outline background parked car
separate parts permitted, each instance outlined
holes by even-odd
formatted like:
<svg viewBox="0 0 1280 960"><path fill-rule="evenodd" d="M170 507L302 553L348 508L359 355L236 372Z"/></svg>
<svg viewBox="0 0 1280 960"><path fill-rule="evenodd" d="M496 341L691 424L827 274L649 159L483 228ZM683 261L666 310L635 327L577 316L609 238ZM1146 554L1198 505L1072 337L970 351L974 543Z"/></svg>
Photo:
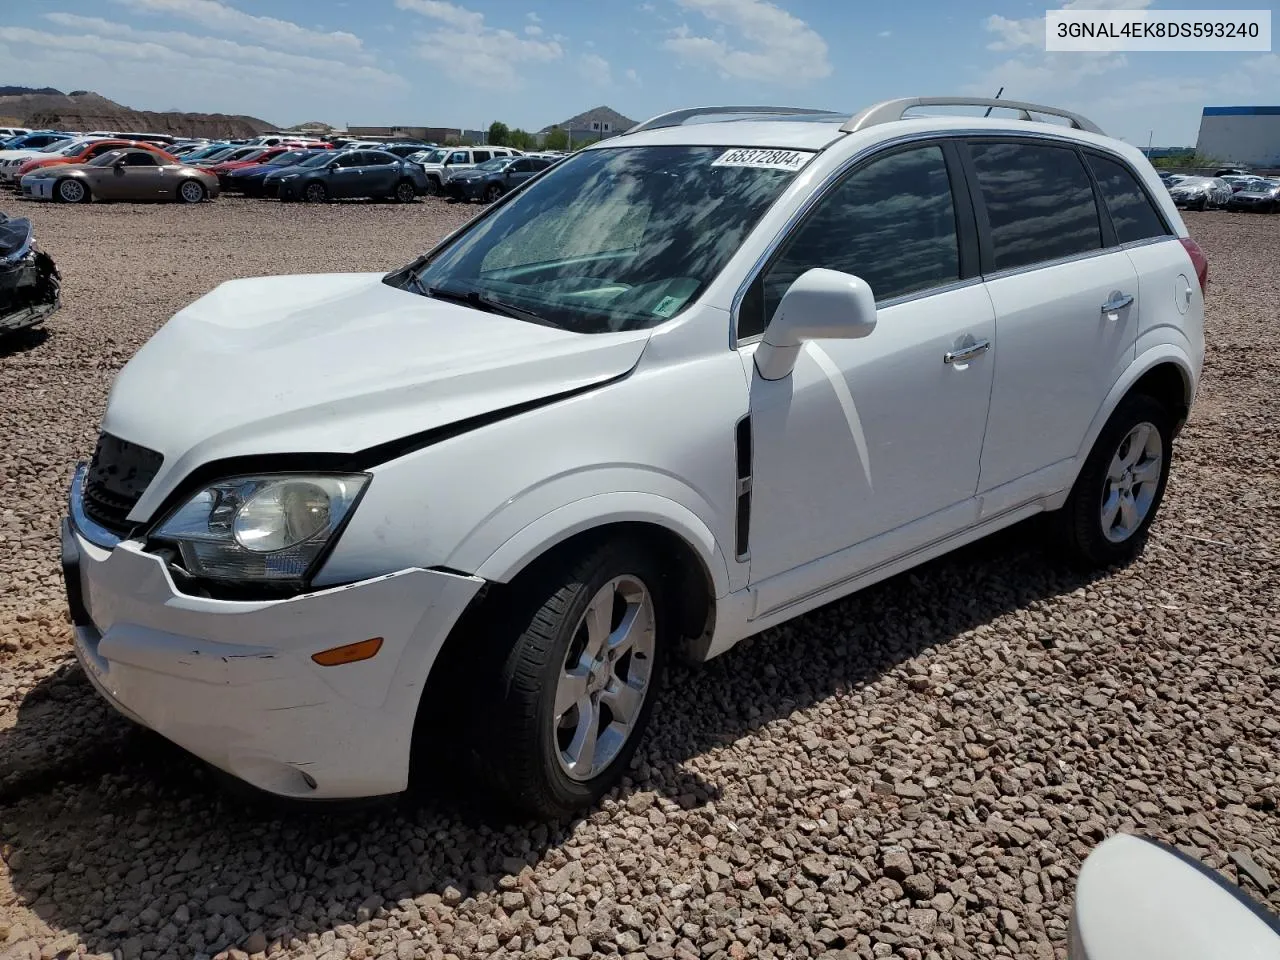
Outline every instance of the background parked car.
<svg viewBox="0 0 1280 960"><path fill-rule="evenodd" d="M413 157L422 165L428 181L428 193L433 195L443 193L443 185L450 175L462 169L467 169L497 157L520 156L522 152L513 148L501 147L458 147L454 148L440 148L421 158Z"/></svg>
<svg viewBox="0 0 1280 960"><path fill-rule="evenodd" d="M1170 189L1170 196L1178 207L1200 210L1223 207L1231 196L1231 187L1222 178L1190 177Z"/></svg>
<svg viewBox="0 0 1280 960"><path fill-rule="evenodd" d="M49 140L46 135L34 135L20 139L19 145L0 151L0 182L13 179L12 174L21 163L33 156L53 154L77 142L81 139L59 135L58 139Z"/></svg>
<svg viewBox="0 0 1280 960"><path fill-rule="evenodd" d="M261 152L265 148L257 145L249 145L247 146L233 146L217 152L209 154L201 158L188 158L187 163L191 165L203 168L209 168L219 164L244 159Z"/></svg>
<svg viewBox="0 0 1280 960"><path fill-rule="evenodd" d="M177 158L158 146L144 142L105 138L104 139L79 142L48 157L39 156L30 158L18 166L15 179L19 179L38 168L63 163L80 163L87 162L106 152L117 149L133 147L150 151L168 163L178 162Z"/></svg>
<svg viewBox="0 0 1280 960"><path fill-rule="evenodd" d="M1263 178L1253 178L1245 184L1228 199L1226 206L1228 210L1241 210L1271 213L1275 211L1280 200L1280 183L1275 183Z"/></svg>
<svg viewBox="0 0 1280 960"><path fill-rule="evenodd" d="M460 171L450 176L444 185L445 196L465 201L478 200L490 203L553 164L552 160L539 157L498 157L484 162L472 168Z"/></svg>
<svg viewBox="0 0 1280 960"><path fill-rule="evenodd" d="M88 163L49 166L39 169L23 178L21 184L23 196L39 199L54 199L70 203L86 202L95 198L103 200L175 200L185 203L194 203L218 197L219 185L215 175L177 162L165 163L152 151L139 148L126 148L106 153Z"/></svg>
<svg viewBox="0 0 1280 960"><path fill-rule="evenodd" d="M336 156L334 152L326 147L285 151L261 163L248 164L219 177L223 192L232 193L240 193L246 196L259 197L266 195L264 188L267 177L287 167L295 166L306 160L318 158L317 162L323 163L323 158Z"/></svg>
<svg viewBox="0 0 1280 960"><path fill-rule="evenodd" d="M210 158L216 155L229 152L233 149L233 145L226 141L217 141L202 145L191 151L183 154L181 158L184 163L191 163Z"/></svg>
<svg viewBox="0 0 1280 960"><path fill-rule="evenodd" d="M10 218L0 212L0 336L38 324L57 309L60 303L60 274L52 258L35 246L32 225L27 218Z"/></svg>
<svg viewBox="0 0 1280 960"><path fill-rule="evenodd" d="M391 198L408 203L429 189L421 166L381 150L344 150L333 156L319 158L320 164L310 161L268 176L263 187L269 191L276 184L276 195L282 200L302 199L311 202L351 198Z"/></svg>

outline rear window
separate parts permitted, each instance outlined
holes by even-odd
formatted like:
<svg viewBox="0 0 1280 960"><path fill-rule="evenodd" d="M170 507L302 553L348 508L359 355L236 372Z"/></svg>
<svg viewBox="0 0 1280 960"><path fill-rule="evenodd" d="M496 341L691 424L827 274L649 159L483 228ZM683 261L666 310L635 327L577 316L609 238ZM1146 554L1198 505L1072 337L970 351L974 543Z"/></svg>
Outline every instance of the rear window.
<svg viewBox="0 0 1280 960"><path fill-rule="evenodd" d="M1087 159L1099 186L1120 243L1128 243L1168 235L1168 231L1153 204L1134 175L1122 163L1090 154Z"/></svg>
<svg viewBox="0 0 1280 960"><path fill-rule="evenodd" d="M976 175L989 222L996 271L1054 260L1102 248L1103 243L1091 181L1076 151L1068 148L1009 142L977 142L970 145Z"/></svg>

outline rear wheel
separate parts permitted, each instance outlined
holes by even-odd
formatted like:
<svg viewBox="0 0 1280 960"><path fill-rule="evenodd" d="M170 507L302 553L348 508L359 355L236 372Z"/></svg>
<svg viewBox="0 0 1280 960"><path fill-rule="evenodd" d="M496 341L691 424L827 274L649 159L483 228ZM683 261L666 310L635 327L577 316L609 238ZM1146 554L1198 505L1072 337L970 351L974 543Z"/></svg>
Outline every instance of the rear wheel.
<svg viewBox="0 0 1280 960"><path fill-rule="evenodd" d="M190 204L199 203L205 199L206 193L204 186L198 181L193 179L188 179L183 182L179 188L177 196L179 202Z"/></svg>
<svg viewBox="0 0 1280 960"><path fill-rule="evenodd" d="M393 195L395 200L402 203L408 203L412 202L416 199L417 193L415 186L410 180L403 180L398 183L394 189Z"/></svg>
<svg viewBox="0 0 1280 960"><path fill-rule="evenodd" d="M670 626L662 569L650 552L629 540L603 543L584 555L555 557L513 587L515 594L484 631L493 643L491 656L468 660L471 669L481 666L463 696L479 719L472 729L470 753L490 796L499 796L507 808L536 817L561 817L593 804L624 775L648 721L661 680Z"/></svg>
<svg viewBox="0 0 1280 960"><path fill-rule="evenodd" d="M303 192L303 197L307 202L314 203L325 202L328 198L327 189L324 184L316 181L307 184Z"/></svg>
<svg viewBox="0 0 1280 960"><path fill-rule="evenodd" d="M53 193L59 201L69 203L81 203L90 201L90 190L82 181L72 178L66 178L57 182Z"/></svg>
<svg viewBox="0 0 1280 960"><path fill-rule="evenodd" d="M1128 562L1141 552L1164 495L1172 453L1172 415L1162 403L1144 394L1131 394L1121 401L1097 439L1066 502L1055 518L1060 541L1070 559L1083 566L1105 567Z"/></svg>

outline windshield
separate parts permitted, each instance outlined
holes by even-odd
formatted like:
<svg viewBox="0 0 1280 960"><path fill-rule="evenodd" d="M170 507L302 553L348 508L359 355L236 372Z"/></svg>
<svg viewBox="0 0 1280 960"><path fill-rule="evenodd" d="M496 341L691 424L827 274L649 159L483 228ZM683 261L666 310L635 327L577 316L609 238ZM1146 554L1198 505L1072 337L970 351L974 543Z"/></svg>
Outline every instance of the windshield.
<svg viewBox="0 0 1280 960"><path fill-rule="evenodd" d="M514 160L514 158L506 157L490 159L478 165L474 169L481 171L494 171L502 169Z"/></svg>
<svg viewBox="0 0 1280 960"><path fill-rule="evenodd" d="M212 145L203 147L196 150L187 156L187 160L198 160L207 158L216 154L229 151L231 149L224 144L222 145Z"/></svg>
<svg viewBox="0 0 1280 960"><path fill-rule="evenodd" d="M64 148L75 141L68 139L63 139L48 144L39 148L39 152L52 153L59 153Z"/></svg>
<svg viewBox="0 0 1280 960"><path fill-rule="evenodd" d="M425 164L429 163L434 164L442 163L447 156L449 151L445 149L435 149L427 152L420 162Z"/></svg>
<svg viewBox="0 0 1280 960"><path fill-rule="evenodd" d="M224 146L198 156L190 158L193 160L206 161L214 161L230 159L231 156L237 148Z"/></svg>
<svg viewBox="0 0 1280 960"><path fill-rule="evenodd" d="M777 152L779 157L752 156L766 153L711 146L598 148L573 156L486 217L419 268L415 283L412 271L393 274L388 281L421 291L436 288L449 295L476 295L535 315L546 324L586 334L652 327L676 316L716 277L748 233L812 154L800 151Z"/></svg>

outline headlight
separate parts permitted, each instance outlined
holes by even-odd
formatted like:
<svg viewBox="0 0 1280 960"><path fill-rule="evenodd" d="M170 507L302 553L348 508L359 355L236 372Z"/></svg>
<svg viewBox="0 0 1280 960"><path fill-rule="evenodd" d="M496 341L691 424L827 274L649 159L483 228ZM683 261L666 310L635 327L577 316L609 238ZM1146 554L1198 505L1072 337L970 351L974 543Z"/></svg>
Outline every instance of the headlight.
<svg viewBox="0 0 1280 960"><path fill-rule="evenodd" d="M176 543L187 571L194 576L228 580L301 581L354 506L370 478L365 474L339 475L274 475L231 478L205 488L164 521L154 537Z"/></svg>

